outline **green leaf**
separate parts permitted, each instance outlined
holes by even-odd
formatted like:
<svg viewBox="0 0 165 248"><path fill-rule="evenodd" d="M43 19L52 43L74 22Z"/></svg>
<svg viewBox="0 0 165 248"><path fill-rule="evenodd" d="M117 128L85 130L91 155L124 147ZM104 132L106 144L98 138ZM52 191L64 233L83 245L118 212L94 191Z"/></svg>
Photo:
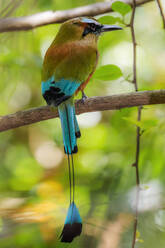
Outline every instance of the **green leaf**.
<svg viewBox="0 0 165 248"><path fill-rule="evenodd" d="M141 237L139 236L141 236L139 231L137 229L136 234L136 242L143 243L144 243L144 240L139 238Z"/></svg>
<svg viewBox="0 0 165 248"><path fill-rule="evenodd" d="M130 123L135 125L136 126L140 127L141 129L142 125L142 122L134 120L134 118L130 117L124 117L122 118Z"/></svg>
<svg viewBox="0 0 165 248"><path fill-rule="evenodd" d="M99 18L98 21L99 22L102 24L109 24L109 25L117 23L121 23L122 21L120 17L108 16L103 16Z"/></svg>
<svg viewBox="0 0 165 248"><path fill-rule="evenodd" d="M154 119L148 119L150 120L145 120L141 123L143 123L143 128L145 129L149 129L154 127L158 125L158 120Z"/></svg>
<svg viewBox="0 0 165 248"><path fill-rule="evenodd" d="M111 80L115 80L122 76L123 75L121 70L118 66L110 64L109 65L105 65L98 68L94 74L93 78L96 78L97 79L106 81Z"/></svg>
<svg viewBox="0 0 165 248"><path fill-rule="evenodd" d="M140 233L137 229L136 234L136 239L140 237Z"/></svg>
<svg viewBox="0 0 165 248"><path fill-rule="evenodd" d="M137 126L146 131L150 131L150 129L156 126L157 126L158 122L158 120L151 119L149 120L138 121L136 120L132 117L123 117L124 120L128 121L128 122L133 124Z"/></svg>
<svg viewBox="0 0 165 248"><path fill-rule="evenodd" d="M143 190L148 190L150 187L148 185L144 185L146 186L143 186Z"/></svg>
<svg viewBox="0 0 165 248"><path fill-rule="evenodd" d="M142 239L137 239L137 242L142 243L144 243L144 240Z"/></svg>
<svg viewBox="0 0 165 248"><path fill-rule="evenodd" d="M113 3L112 6L112 10L113 10L119 13L123 16L130 12L131 10L131 6L130 5L120 1L117 1Z"/></svg>

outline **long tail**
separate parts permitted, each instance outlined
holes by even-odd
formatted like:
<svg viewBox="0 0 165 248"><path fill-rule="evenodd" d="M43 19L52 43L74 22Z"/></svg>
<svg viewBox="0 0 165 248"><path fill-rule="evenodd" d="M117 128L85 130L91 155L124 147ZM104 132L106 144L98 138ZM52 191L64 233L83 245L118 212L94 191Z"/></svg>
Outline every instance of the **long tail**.
<svg viewBox="0 0 165 248"><path fill-rule="evenodd" d="M82 228L82 222L78 209L75 204L74 201L75 181L74 170L74 166L73 153L74 153L78 152L76 139L80 137L81 135L80 131L76 117L74 104L73 102L73 98L71 98L66 101L58 106L59 115L60 117L63 135L64 150L68 157L69 176L70 190L70 204L65 222L60 238L61 238L61 242L72 242L73 239L77 236L81 234ZM70 162L70 158L71 156L71 160Z"/></svg>
<svg viewBox="0 0 165 248"><path fill-rule="evenodd" d="M70 98L70 99L66 101L58 106L59 115L60 117L63 135L64 150L68 157L69 176L70 190L70 205L73 199L73 202L74 200L74 190L75 186L74 171L74 163L72 153L76 153L78 151L77 147L76 138L76 132L78 123L74 121L76 120L74 103L73 102L73 98ZM72 180L71 177L71 171L72 170ZM71 157L71 163L70 164L70 155ZM71 164L72 163L72 168L71 168ZM73 189L72 187L73 185Z"/></svg>
<svg viewBox="0 0 165 248"><path fill-rule="evenodd" d="M68 154L77 153L78 149L76 140L77 128L78 123L74 121L76 120L75 111L74 107L73 98L71 98L66 101L60 104L58 107L59 114L61 122L62 129L63 135L63 140L65 153Z"/></svg>
<svg viewBox="0 0 165 248"><path fill-rule="evenodd" d="M79 211L74 201L75 182L74 171L74 165L73 154L69 155L68 153L68 159L69 173L70 191L70 203L67 214L62 232L60 236L61 242L65 242L68 243L72 242L74 238L80 235L82 231L82 220L80 216ZM71 168L70 161L70 155L71 157L71 162L72 166ZM71 169L72 171L72 181L71 178ZM73 189L72 187L73 184Z"/></svg>

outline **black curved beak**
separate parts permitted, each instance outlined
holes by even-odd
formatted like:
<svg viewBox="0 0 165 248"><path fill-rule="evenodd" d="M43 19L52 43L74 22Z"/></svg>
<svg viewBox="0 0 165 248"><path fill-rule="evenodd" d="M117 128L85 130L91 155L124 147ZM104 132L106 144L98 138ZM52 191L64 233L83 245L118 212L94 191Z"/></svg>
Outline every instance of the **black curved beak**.
<svg viewBox="0 0 165 248"><path fill-rule="evenodd" d="M105 32L117 30L121 30L124 29L120 27L115 25L102 25L101 30L99 31L104 32Z"/></svg>

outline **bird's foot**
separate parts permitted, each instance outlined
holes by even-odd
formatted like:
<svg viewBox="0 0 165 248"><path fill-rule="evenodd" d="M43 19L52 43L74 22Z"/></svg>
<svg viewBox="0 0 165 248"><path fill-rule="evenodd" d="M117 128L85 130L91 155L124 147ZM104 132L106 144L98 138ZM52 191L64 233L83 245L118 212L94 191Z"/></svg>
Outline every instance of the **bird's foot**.
<svg viewBox="0 0 165 248"><path fill-rule="evenodd" d="M82 98L81 99L82 103L86 103L85 102L87 99L88 98L84 92L83 90L82 92Z"/></svg>

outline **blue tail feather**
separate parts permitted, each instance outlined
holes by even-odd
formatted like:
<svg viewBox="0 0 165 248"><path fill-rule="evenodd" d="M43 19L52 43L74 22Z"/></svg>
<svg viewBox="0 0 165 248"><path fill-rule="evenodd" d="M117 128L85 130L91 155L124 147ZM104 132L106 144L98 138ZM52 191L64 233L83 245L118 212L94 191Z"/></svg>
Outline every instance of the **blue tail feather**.
<svg viewBox="0 0 165 248"><path fill-rule="evenodd" d="M59 105L58 108L60 118L61 122L62 129L63 135L63 139L65 151L68 154L76 153L77 151L77 146L75 132L75 119L74 114L75 116L73 100L71 97L70 99Z"/></svg>
<svg viewBox="0 0 165 248"><path fill-rule="evenodd" d="M75 204L76 203L72 202L69 207L65 221L64 227L60 237L61 238L61 242L72 242L75 237L80 235L82 231L82 220L79 213L78 209Z"/></svg>
<svg viewBox="0 0 165 248"><path fill-rule="evenodd" d="M75 106L74 108L74 118L75 130L75 134L76 138L80 138L81 136L81 134L78 123L76 116L75 110Z"/></svg>
<svg viewBox="0 0 165 248"><path fill-rule="evenodd" d="M77 208L75 203L73 202L72 202L69 207L68 210L67 215L65 220L65 224L70 224L72 225L74 223L81 223L82 225L82 220L79 213L78 208Z"/></svg>

